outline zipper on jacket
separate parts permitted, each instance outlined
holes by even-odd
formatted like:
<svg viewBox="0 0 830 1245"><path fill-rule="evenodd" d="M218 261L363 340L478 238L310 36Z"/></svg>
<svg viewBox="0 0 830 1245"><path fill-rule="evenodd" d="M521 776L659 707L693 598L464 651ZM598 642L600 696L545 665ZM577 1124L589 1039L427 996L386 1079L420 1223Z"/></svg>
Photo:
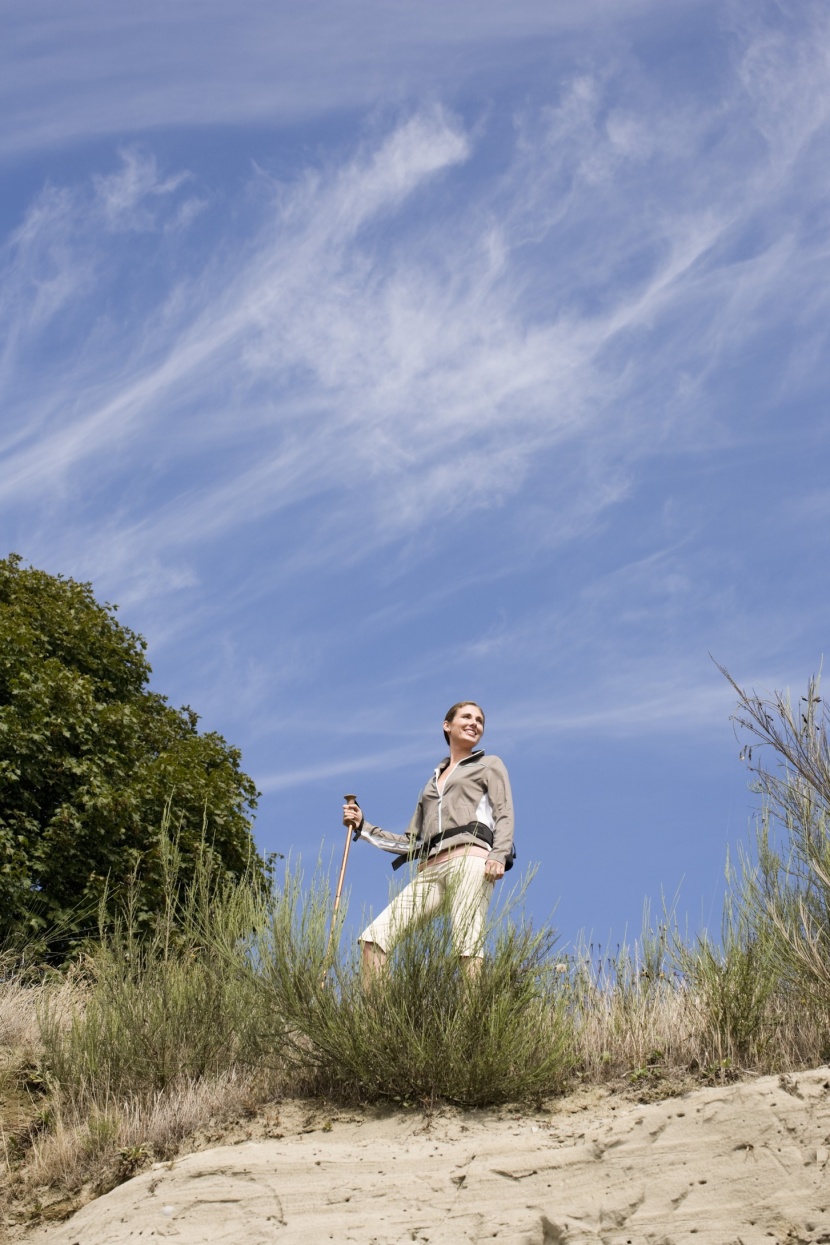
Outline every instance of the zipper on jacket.
<svg viewBox="0 0 830 1245"><path fill-rule="evenodd" d="M455 771L462 762L469 758L464 758L453 766L449 768L443 784L441 788L438 787L438 779L440 767L437 767L434 774L434 778L438 800L438 832L441 833L443 829L442 818L442 806L444 793L451 773Z"/></svg>
<svg viewBox="0 0 830 1245"><path fill-rule="evenodd" d="M442 788L438 788L438 779L440 767L436 767L434 774L434 779L438 800L438 832L441 833L443 829L442 818L442 804L445 791L450 777L460 765L464 764L480 756L481 752L473 752L468 757L464 757L448 770Z"/></svg>

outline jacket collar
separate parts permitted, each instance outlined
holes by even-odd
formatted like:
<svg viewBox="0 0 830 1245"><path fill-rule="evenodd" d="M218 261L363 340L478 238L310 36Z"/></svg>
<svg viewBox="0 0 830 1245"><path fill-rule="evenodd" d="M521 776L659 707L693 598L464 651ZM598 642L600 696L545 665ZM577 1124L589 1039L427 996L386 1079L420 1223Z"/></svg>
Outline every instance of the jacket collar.
<svg viewBox="0 0 830 1245"><path fill-rule="evenodd" d="M468 764L475 760L480 759L485 753L485 749L474 749L469 756L464 758L458 762L458 765ZM450 763L450 756L448 755L440 762L435 771L437 777Z"/></svg>

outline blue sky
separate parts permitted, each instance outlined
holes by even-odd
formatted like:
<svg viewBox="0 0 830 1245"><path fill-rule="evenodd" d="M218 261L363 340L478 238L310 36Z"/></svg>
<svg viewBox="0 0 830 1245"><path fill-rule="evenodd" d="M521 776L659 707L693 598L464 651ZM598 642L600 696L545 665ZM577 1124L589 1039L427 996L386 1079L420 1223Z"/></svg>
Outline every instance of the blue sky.
<svg viewBox="0 0 830 1245"><path fill-rule="evenodd" d="M515 786L520 864L539 863L529 905L572 940L582 928L604 943L638 929L644 899L679 894L679 914L718 925L726 846L744 841L754 805L729 719L734 700L709 653L747 685L800 688L823 657L828 613L827 354L830 249L830 17L824 4L634 0L403 0L147 2L131 9L101 0L6 0L1 80L0 523L3 547L46 569L89 580L149 642L157 687L237 745L263 793L256 829L263 850L340 853L340 795L354 789L374 822L401 829L441 748L440 722L450 702L472 696L487 712L486 746L506 760ZM384 899L387 859L360 844L349 867L354 908Z"/></svg>

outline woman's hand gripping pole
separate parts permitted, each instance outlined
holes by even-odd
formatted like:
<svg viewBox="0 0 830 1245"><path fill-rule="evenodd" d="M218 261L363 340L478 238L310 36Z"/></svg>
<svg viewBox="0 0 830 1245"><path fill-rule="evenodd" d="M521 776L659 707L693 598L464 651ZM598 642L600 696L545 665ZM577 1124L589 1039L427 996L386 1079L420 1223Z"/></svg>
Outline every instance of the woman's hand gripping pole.
<svg viewBox="0 0 830 1245"><path fill-rule="evenodd" d="M337 919L345 877L351 843L357 827L360 823L360 819L355 820L355 813L351 810L359 809L356 795L349 793L344 796L344 808L343 823L347 829L346 838L338 882L335 894L330 931L326 952L324 972L321 984L324 984L337 923Z"/></svg>

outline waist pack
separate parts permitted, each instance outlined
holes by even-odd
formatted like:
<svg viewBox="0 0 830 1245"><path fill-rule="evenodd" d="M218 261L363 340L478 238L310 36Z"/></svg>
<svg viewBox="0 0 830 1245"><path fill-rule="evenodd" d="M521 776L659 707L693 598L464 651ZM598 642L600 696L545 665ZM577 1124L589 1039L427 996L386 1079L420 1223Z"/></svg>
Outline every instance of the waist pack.
<svg viewBox="0 0 830 1245"><path fill-rule="evenodd" d="M397 870L405 864L411 861L428 857L434 847L444 841L462 834L473 837L485 843L488 847L492 848L494 839L493 832L486 824L475 822L466 825L449 827L441 831L427 840L416 842L410 850L396 857L392 865L393 870ZM515 846L511 846L511 851L505 863L505 871L509 871L513 866L516 855Z"/></svg>

